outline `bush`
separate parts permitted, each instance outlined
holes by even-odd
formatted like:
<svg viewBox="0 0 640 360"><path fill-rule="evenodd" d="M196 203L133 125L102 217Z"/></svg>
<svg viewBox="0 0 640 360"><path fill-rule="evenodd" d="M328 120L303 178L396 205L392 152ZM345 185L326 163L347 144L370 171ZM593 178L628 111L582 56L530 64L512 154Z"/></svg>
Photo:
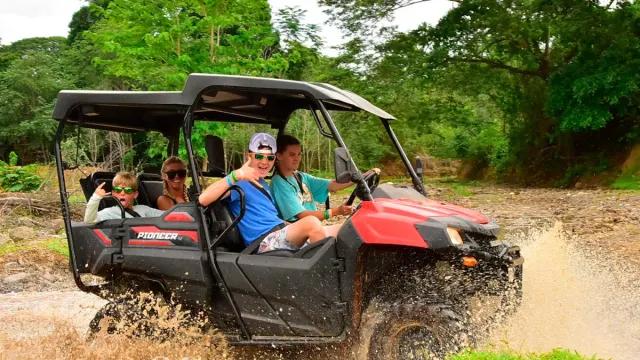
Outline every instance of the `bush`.
<svg viewBox="0 0 640 360"><path fill-rule="evenodd" d="M8 164L0 160L0 190L8 192L26 192L35 190L39 188L43 180L36 173L36 165L21 166L17 166L18 156L13 152L11 152L9 158L9 164Z"/></svg>

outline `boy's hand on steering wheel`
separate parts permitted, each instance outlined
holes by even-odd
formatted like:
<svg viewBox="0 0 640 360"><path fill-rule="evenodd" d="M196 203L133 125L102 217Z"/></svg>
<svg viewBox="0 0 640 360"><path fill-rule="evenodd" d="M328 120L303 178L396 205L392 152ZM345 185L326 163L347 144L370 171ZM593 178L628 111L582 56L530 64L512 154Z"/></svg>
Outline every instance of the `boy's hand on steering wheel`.
<svg viewBox="0 0 640 360"><path fill-rule="evenodd" d="M94 192L94 194L102 198L106 196L110 195L110 192L106 192L103 188L105 186L105 182L101 182L103 183L100 183Z"/></svg>
<svg viewBox="0 0 640 360"><path fill-rule="evenodd" d="M375 174L379 175L381 171L379 168L373 168L369 170L362 175L365 176L372 173L377 173Z"/></svg>
<svg viewBox="0 0 640 360"><path fill-rule="evenodd" d="M352 213L353 209L353 207L349 205L343 204L335 208L334 209L334 215L349 215Z"/></svg>

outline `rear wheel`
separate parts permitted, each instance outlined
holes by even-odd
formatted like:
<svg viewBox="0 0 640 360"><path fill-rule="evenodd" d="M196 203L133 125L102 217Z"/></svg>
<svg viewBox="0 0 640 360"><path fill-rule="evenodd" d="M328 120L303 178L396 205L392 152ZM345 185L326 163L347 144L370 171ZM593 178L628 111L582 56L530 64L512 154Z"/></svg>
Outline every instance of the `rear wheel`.
<svg viewBox="0 0 640 360"><path fill-rule="evenodd" d="M444 359L446 355L460 350L465 347L467 343L464 329L463 318L456 313L453 308L447 305L424 303L402 304L392 304L384 305L372 303L364 315L359 340L356 351L358 359L376 360L381 359Z"/></svg>

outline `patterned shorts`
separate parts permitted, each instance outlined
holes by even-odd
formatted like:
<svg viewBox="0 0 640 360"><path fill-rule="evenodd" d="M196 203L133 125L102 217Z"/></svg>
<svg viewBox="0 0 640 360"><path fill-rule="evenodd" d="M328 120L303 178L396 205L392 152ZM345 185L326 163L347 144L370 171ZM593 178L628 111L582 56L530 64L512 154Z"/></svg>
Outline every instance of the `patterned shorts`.
<svg viewBox="0 0 640 360"><path fill-rule="evenodd" d="M274 250L298 250L299 248L289 242L286 238L287 232L287 227L274 231L265 236L261 242L258 250L258 254Z"/></svg>

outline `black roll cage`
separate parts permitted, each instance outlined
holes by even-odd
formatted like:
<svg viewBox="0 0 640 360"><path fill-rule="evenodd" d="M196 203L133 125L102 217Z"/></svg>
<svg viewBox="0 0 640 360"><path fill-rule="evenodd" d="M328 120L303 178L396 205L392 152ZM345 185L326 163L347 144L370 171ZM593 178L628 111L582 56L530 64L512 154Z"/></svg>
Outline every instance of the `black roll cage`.
<svg viewBox="0 0 640 360"><path fill-rule="evenodd" d="M302 92L321 134L333 140L348 153L348 149L329 113L328 107L351 111L362 109L378 116L400 156L411 178L415 189L426 196L425 190L421 180L416 173L390 125L389 121L392 117L356 95L322 83L325 90L348 96L358 106L340 105L339 100L321 99L310 92L297 90L298 95ZM65 183L61 147L65 126L74 108L82 107L73 124L80 127L91 127L120 132L131 132L133 128L116 128L83 121L84 107L90 107L93 112L93 104L85 100L93 94L89 92L79 94L80 100L76 103L72 103L68 96L63 98L63 104L54 109L54 117L60 121L56 134L54 148L62 211L70 254L70 263L73 273L74 280L79 289L86 292L97 294L103 289L103 285L87 285L81 279L77 265L67 192ZM203 92L213 90L241 90L247 88L225 85L201 87L200 91L188 93L189 80L185 91L192 101L183 101L177 105L186 107L182 121L182 129L189 160L189 166L196 192L199 195L203 190L198 180L200 174L194 153L191 138L195 120L194 111L202 106ZM206 249L210 258L211 270L234 312L244 340L249 340L249 334L238 309L217 265L216 258L216 248L220 242L220 237L214 239L207 226L203 225ZM176 131L162 131L169 140L169 154L176 154L179 140ZM357 181L363 190L364 200L373 200L371 192L363 176L356 176ZM276 127L274 122L270 124L282 134L288 122L288 118L279 120ZM206 208L198 206L202 224L206 224ZM230 121L264 124L269 122L263 120L254 119L254 121ZM352 168L361 175L353 159L349 156ZM219 76L224 81L233 81L233 77ZM328 133L322 125L322 119L330 131ZM224 232L232 228L238 221L234 221ZM280 89L279 94L294 90ZM177 94L170 94L175 104ZM100 99L110 94L99 93ZM250 90L259 92L261 88L250 88ZM241 81L247 81L245 77L236 77ZM199 75L195 79L201 81L203 76ZM262 81L275 81L270 79L258 79ZM180 128L174 123L172 129ZM134 130L151 130L142 128ZM141 96L152 96L146 93ZM130 103L122 106L131 106ZM288 81L284 87L289 86ZM322 116L317 115L318 110ZM98 101L95 105L102 104Z"/></svg>

